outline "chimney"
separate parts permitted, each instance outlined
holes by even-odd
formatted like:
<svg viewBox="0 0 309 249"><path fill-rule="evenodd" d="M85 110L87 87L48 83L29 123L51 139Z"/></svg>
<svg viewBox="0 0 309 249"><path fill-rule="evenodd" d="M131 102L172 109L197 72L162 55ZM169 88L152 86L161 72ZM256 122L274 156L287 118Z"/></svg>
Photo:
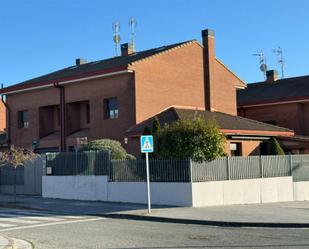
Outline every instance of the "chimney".
<svg viewBox="0 0 309 249"><path fill-rule="evenodd" d="M78 58L75 60L77 66L79 66L83 64L86 64L87 62L87 60L86 59Z"/></svg>
<svg viewBox="0 0 309 249"><path fill-rule="evenodd" d="M131 44L125 43L123 44L121 44L121 56L126 56L130 54L134 53L134 49L133 51L132 46L129 45Z"/></svg>
<svg viewBox="0 0 309 249"><path fill-rule="evenodd" d="M214 31L209 29L204 29L206 30L202 30L203 55L204 80L205 102L205 109L211 112L215 104L215 83L214 79L215 75L215 58L214 37Z"/></svg>
<svg viewBox="0 0 309 249"><path fill-rule="evenodd" d="M276 70L270 70L266 71L266 79L267 77L266 82L268 83L272 83L278 80L278 71Z"/></svg>

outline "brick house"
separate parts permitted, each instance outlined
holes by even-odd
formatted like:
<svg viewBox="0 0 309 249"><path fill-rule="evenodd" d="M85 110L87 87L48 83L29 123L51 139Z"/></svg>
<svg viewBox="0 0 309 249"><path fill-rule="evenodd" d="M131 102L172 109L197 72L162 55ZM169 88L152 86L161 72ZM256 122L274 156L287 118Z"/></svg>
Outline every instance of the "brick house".
<svg viewBox="0 0 309 249"><path fill-rule="evenodd" d="M309 76L305 76L289 78L278 79L278 72L275 70L267 71L267 78L265 82L260 82L248 84L246 89L239 90L237 93L238 111L239 115L244 117L253 119L267 123L284 127L294 130L296 135L292 137L279 137L279 140L282 146L287 152L296 153L309 153Z"/></svg>
<svg viewBox="0 0 309 249"><path fill-rule="evenodd" d="M214 33L211 29L202 31L203 44L193 40L139 52L131 51L128 44L121 44L121 55L113 58L87 63L81 59L76 59L76 65L2 89L1 93L6 95L6 102L8 109L9 142L17 146L27 147L34 145L37 152L52 151L64 151L72 149L81 138L87 138L88 141L101 138L108 138L120 140L129 153L139 155L139 142L136 136L128 136L128 131L137 125L165 110L172 106L181 106L187 108L224 113L231 118L237 116L236 95L236 89L246 87L245 83L240 79L215 57L214 42ZM263 128L254 126L244 129L233 130L233 134L238 137L231 138L242 155L259 154L259 144L266 139L273 136L287 136L294 135L293 131L279 127L264 124ZM227 153L231 153L229 146L230 140L228 140ZM237 122L244 122L244 119L237 118Z"/></svg>

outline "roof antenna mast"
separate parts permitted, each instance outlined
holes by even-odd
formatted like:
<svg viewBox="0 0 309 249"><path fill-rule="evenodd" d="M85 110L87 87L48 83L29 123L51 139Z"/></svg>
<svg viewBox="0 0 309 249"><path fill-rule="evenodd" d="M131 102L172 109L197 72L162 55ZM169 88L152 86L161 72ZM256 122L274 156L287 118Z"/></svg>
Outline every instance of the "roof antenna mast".
<svg viewBox="0 0 309 249"><path fill-rule="evenodd" d="M118 55L118 51L120 40L121 40L120 35L120 24L117 20L115 23L114 21L112 25L113 35L113 40L115 44L115 53L117 57Z"/></svg>
<svg viewBox="0 0 309 249"><path fill-rule="evenodd" d="M263 50L259 50L261 51L259 52L251 55L256 56L259 58L260 70L263 74L264 78L265 81L266 79L266 75L267 67L265 53L264 55Z"/></svg>
<svg viewBox="0 0 309 249"><path fill-rule="evenodd" d="M277 54L278 61L277 61L281 66L281 76L283 80L284 76L284 68L285 64L284 66L283 52L281 47L279 45L277 49L274 49L271 51Z"/></svg>
<svg viewBox="0 0 309 249"><path fill-rule="evenodd" d="M135 18L133 17L132 16L129 20L129 26L131 30L130 39L130 44L129 44L131 51L135 52L135 39L136 35L135 31L137 24L137 22Z"/></svg>

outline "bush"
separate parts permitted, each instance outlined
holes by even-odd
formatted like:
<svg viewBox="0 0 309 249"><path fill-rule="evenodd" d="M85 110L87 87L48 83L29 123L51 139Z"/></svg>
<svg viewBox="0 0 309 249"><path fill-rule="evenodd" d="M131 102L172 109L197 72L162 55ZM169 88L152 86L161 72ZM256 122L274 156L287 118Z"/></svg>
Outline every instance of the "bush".
<svg viewBox="0 0 309 249"><path fill-rule="evenodd" d="M157 152L160 158L166 158L181 159L190 158L194 160L212 160L225 155L224 149L225 141L225 136L220 131L215 121L213 120L206 122L203 118L198 117L193 120L179 120L170 125L167 125L159 131L157 136L158 148Z"/></svg>
<svg viewBox="0 0 309 249"><path fill-rule="evenodd" d="M285 154L278 141L274 138L272 138L269 143L269 155L285 155Z"/></svg>
<svg viewBox="0 0 309 249"><path fill-rule="evenodd" d="M110 153L111 159L125 159L127 158L127 154L125 149L122 147L121 143L115 140L107 139L100 139L98 140L94 140L90 142L81 149L83 151L91 151L89 150L96 151L109 151Z"/></svg>
<svg viewBox="0 0 309 249"><path fill-rule="evenodd" d="M134 155L128 154L126 155L126 159L131 160L136 160L136 157Z"/></svg>

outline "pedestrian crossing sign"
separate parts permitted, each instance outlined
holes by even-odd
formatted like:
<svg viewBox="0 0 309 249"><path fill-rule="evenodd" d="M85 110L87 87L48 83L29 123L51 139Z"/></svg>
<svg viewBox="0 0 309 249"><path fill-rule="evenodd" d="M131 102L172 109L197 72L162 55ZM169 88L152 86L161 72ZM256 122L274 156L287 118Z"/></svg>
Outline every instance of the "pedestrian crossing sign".
<svg viewBox="0 0 309 249"><path fill-rule="evenodd" d="M153 144L154 146L153 141L153 136L149 135L145 135L147 136L142 136L140 137L141 151L143 153L152 153L154 151Z"/></svg>

